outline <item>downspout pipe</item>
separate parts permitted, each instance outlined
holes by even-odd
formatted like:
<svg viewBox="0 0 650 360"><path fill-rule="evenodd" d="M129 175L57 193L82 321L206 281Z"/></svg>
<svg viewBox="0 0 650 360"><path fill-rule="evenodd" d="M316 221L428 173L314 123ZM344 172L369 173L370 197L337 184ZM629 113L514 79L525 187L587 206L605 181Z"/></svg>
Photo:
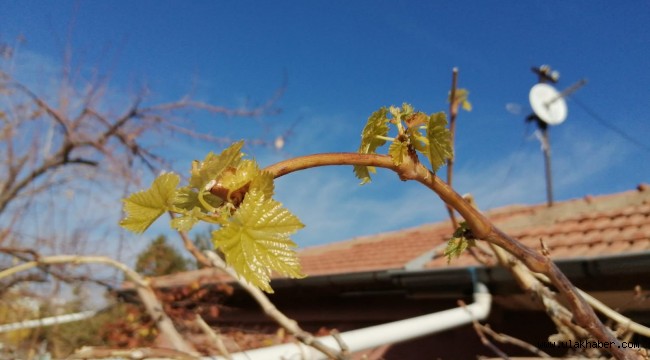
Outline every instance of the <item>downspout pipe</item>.
<svg viewBox="0 0 650 360"><path fill-rule="evenodd" d="M388 323L341 333L340 337L352 353L370 349L389 344L401 342L440 332L471 323L475 320L485 320L489 314L491 307L492 297L485 285L481 283L476 283L473 296L474 302L466 306ZM290 343L231 354L232 360L258 360L291 359L316 360L327 359L325 355L316 350L301 343ZM337 340L332 336L324 336L316 339L324 344L335 349L339 348ZM217 356L218 357L204 357L203 360L225 360L225 358Z"/></svg>

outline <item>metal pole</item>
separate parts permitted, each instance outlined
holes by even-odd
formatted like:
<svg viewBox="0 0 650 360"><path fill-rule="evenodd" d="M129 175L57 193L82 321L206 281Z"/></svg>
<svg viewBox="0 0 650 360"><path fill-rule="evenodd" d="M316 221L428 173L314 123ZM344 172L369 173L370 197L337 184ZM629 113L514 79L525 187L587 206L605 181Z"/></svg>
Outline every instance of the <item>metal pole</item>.
<svg viewBox="0 0 650 360"><path fill-rule="evenodd" d="M547 195L547 204L549 207L553 206L553 192L552 183L551 160L551 151L550 147L548 127L546 126L542 129L543 152L544 156L545 168Z"/></svg>
<svg viewBox="0 0 650 360"><path fill-rule="evenodd" d="M550 208L553 204L552 174L551 169L551 154L548 125L536 116L535 117L538 127L542 135L542 148L544 157L547 200L547 204ZM558 77L552 74L550 67L544 65L540 67L531 69L538 75L538 83L544 83L548 82L557 83ZM585 80L582 80L565 91L567 94L574 91L585 83ZM556 101L555 99L550 102Z"/></svg>
<svg viewBox="0 0 650 360"><path fill-rule="evenodd" d="M565 98L569 95L575 92L587 83L587 79L582 79L577 82L573 84L569 87L560 93L554 98L547 102L545 105L547 108L556 101L560 99L561 98Z"/></svg>

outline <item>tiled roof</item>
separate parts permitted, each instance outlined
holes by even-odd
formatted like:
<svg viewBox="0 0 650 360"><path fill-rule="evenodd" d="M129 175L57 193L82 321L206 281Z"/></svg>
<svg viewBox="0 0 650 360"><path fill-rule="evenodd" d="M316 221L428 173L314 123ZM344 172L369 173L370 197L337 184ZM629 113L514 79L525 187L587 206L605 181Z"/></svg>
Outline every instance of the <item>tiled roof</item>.
<svg viewBox="0 0 650 360"><path fill-rule="evenodd" d="M498 227L530 247L540 249L540 238L549 250L552 258L559 259L606 256L650 251L650 185L641 183L636 190L601 196L591 196L555 203L552 208L545 205L513 205L486 212L486 216ZM479 265L475 258L466 252L449 264L443 254L447 241L453 232L449 221L445 221L402 230L360 237L345 241L302 249L299 253L304 273L308 275L329 275L398 269L441 269ZM215 269L203 269L175 274L155 278L156 286L172 287L190 283L205 284L228 279L228 276Z"/></svg>
<svg viewBox="0 0 650 360"><path fill-rule="evenodd" d="M604 256L638 252L650 251L650 186L642 184L636 190L610 195L592 196L555 203L553 207L544 205L522 206L517 204L485 213L495 225L532 248L541 249L541 239L550 251L551 257L557 259ZM468 252L448 264L442 253L452 231L451 224L447 221L393 232L361 237L342 242L304 249L300 253L303 270L309 275L338 274L365 271L412 268L426 269L478 265L477 261Z"/></svg>

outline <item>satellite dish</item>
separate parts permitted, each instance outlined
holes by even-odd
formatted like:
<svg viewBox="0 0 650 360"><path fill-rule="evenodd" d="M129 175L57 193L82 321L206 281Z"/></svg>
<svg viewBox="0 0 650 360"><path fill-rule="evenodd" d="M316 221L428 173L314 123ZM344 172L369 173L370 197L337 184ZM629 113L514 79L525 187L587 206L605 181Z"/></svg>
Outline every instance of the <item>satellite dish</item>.
<svg viewBox="0 0 650 360"><path fill-rule="evenodd" d="M560 93L552 86L544 83L540 83L532 87L529 94L529 101L534 112L537 117L544 122L550 125L557 125L563 122L567 116L567 106L562 93Z"/></svg>

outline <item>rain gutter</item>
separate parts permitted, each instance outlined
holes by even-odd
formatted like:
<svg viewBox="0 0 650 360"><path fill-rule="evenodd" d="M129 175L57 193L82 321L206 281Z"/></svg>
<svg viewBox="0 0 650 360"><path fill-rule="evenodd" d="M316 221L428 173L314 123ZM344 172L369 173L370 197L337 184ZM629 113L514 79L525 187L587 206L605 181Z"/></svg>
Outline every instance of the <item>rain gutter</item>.
<svg viewBox="0 0 650 360"><path fill-rule="evenodd" d="M492 297L486 286L481 283L475 283L473 296L474 302L466 306L388 323L341 333L340 337L351 353L367 350L381 346L405 341L440 332L471 323L475 320L484 320L489 315ZM308 360L327 359L325 355L312 348L300 343L290 343L231 354L232 360L310 359ZM320 342L334 349L339 349L339 342L332 336L317 337ZM225 360L224 357L204 357L205 360Z"/></svg>
<svg viewBox="0 0 650 360"><path fill-rule="evenodd" d="M298 280L294 279L274 279L274 288L280 297L285 291L293 297L302 292L312 297L314 292L351 295L371 294L375 291L404 291L410 293L420 293L452 298L468 295L472 290L473 282L478 281L488 285L492 294L505 295L522 293L520 288L508 269L501 267L455 267L427 269L397 269L338 274L317 275ZM638 284L644 287L650 287L650 251L591 257L581 257L554 260L558 267L577 286L587 291L628 290Z"/></svg>

